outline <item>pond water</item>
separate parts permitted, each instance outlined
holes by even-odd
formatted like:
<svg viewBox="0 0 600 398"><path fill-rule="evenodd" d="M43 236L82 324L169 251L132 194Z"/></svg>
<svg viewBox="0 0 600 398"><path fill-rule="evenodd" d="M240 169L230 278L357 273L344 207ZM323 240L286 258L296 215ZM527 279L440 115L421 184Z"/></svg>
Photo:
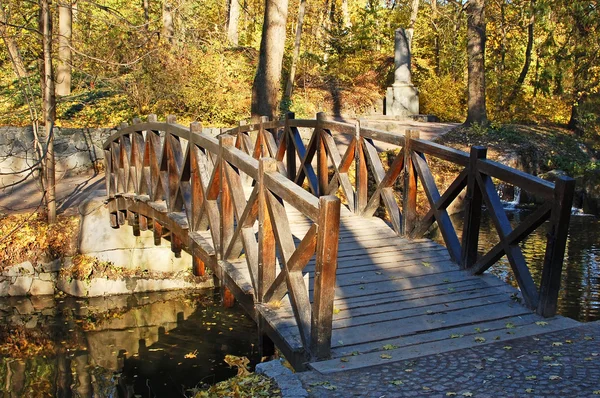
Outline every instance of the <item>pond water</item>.
<svg viewBox="0 0 600 398"><path fill-rule="evenodd" d="M224 380L235 375L238 371L224 363L225 354L248 357L253 365L260 359L256 346L258 339L255 324L237 307L227 309L217 304L220 300L213 290L199 292L170 292L88 299L51 297L10 298L0 300L0 396L30 397L45 396L68 397L145 397L192 396L190 389Z"/></svg>
<svg viewBox="0 0 600 398"><path fill-rule="evenodd" d="M571 218L558 304L558 314L584 322L591 322L600 319L600 220L594 216L582 215L572 215ZM549 223L546 222L520 244L521 248L526 259L535 282L539 285L544 257ZM486 252L494 246L499 240L492 221L488 214L484 212L480 233L479 248L480 253ZM517 284L505 255L497 264L488 271L516 287ZM512 209L507 211L507 215L513 227L518 224L531 213L527 210ZM451 217L460 237L462 233L463 215L459 213ZM432 233L432 238L441 243L441 234L437 230Z"/></svg>

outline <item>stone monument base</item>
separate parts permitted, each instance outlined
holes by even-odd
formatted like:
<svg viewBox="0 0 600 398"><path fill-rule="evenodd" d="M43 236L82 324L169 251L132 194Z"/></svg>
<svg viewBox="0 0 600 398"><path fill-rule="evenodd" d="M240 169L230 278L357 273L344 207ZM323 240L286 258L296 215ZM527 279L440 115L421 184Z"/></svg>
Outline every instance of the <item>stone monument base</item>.
<svg viewBox="0 0 600 398"><path fill-rule="evenodd" d="M387 88L386 99L385 115L406 118L419 114L419 103L418 90L413 84L402 84L396 83Z"/></svg>

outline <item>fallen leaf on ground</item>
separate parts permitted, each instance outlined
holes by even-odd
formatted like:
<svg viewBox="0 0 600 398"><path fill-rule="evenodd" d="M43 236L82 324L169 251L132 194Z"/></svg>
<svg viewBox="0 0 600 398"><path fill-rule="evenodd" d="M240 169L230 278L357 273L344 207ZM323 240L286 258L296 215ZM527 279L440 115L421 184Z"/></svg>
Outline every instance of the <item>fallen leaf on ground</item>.
<svg viewBox="0 0 600 398"><path fill-rule="evenodd" d="M387 354L382 354L381 353L380 358L385 359L391 359L392 357L391 355Z"/></svg>

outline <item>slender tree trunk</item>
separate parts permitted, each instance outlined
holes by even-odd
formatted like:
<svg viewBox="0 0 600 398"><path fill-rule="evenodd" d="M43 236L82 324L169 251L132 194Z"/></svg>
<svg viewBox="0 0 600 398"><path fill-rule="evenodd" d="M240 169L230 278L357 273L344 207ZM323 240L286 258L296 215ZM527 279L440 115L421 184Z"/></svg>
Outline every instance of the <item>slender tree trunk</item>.
<svg viewBox="0 0 600 398"><path fill-rule="evenodd" d="M286 33L286 24L288 8L288 0L266 0L259 61L252 89L252 99L251 112L253 116L267 116L272 119L277 114L278 100L278 94L280 86L282 64Z"/></svg>
<svg viewBox="0 0 600 398"><path fill-rule="evenodd" d="M13 37L10 35L6 26L7 20L7 16L3 7L0 7L0 34L5 44L11 61L14 67L15 73L19 79L24 77L28 74L26 68L15 41Z"/></svg>
<svg viewBox="0 0 600 398"><path fill-rule="evenodd" d="M48 140L46 163L46 200L48 215L48 223L54 223L56 219L55 182L54 143L53 130L55 115L55 107L54 84L52 68L52 27L51 22L52 20L50 6L50 0L41 0L42 30L44 69L44 107L46 135Z"/></svg>
<svg viewBox="0 0 600 398"><path fill-rule="evenodd" d="M511 96L512 100L516 96L521 87L524 83L530 67L532 59L532 53L534 42L534 35L535 13L535 8L536 0L531 0L531 10L530 8L531 15L528 26L528 39L525 54L525 61L523 67L519 76L517 80Z"/></svg>
<svg viewBox="0 0 600 398"><path fill-rule="evenodd" d="M239 23L240 11L240 7L239 0L229 0L228 27L228 38L229 42L235 46L238 46L239 42L238 27Z"/></svg>
<svg viewBox="0 0 600 398"><path fill-rule="evenodd" d="M290 69L285 91L285 97L287 100L291 99L293 91L295 75L297 63L299 57L301 42L301 38L304 18L306 7L306 0L300 0L297 19L297 26L294 47Z"/></svg>
<svg viewBox="0 0 600 398"><path fill-rule="evenodd" d="M474 123L487 124L486 98L485 71L485 52L486 30L484 0L469 0L467 4L467 39L468 71L468 114L464 125L470 125Z"/></svg>
<svg viewBox="0 0 600 398"><path fill-rule="evenodd" d="M149 10L150 6L149 4L149 0L142 0L142 4L144 16L145 28L147 30L149 30L149 25L150 21Z"/></svg>
<svg viewBox="0 0 600 398"><path fill-rule="evenodd" d="M348 1L350 0L342 0L341 8L342 12L343 24L344 28L350 28L351 26L350 15Z"/></svg>
<svg viewBox="0 0 600 398"><path fill-rule="evenodd" d="M170 45L174 43L174 33L175 35L174 26L174 22L172 10L172 6L169 0L163 1L162 16L163 25L162 29L162 33L163 39L167 41Z"/></svg>
<svg viewBox="0 0 600 398"><path fill-rule="evenodd" d="M60 96L66 96L71 94L71 66L72 60L71 47L72 25L72 8L71 0L62 0L64 2L59 5L59 36L58 41L59 47L58 51L59 59L57 70L57 75L56 94Z"/></svg>
<svg viewBox="0 0 600 398"><path fill-rule="evenodd" d="M435 75L438 76L440 75L440 37L438 25L438 17L437 0L431 0L431 22L432 28L434 32L434 67Z"/></svg>

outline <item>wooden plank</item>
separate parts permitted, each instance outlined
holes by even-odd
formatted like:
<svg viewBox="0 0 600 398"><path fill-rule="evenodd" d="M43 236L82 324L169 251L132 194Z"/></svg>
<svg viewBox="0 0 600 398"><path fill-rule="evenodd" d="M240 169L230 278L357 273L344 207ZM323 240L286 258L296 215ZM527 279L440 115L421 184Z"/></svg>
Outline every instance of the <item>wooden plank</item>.
<svg viewBox="0 0 600 398"><path fill-rule="evenodd" d="M351 317L334 321L333 326L334 334L337 329L341 331L346 328L351 328L364 325L369 325L403 319L410 323L410 318L426 315L433 318L439 315L451 314L455 311L460 311L468 309L479 309L482 305L503 304L510 304L512 300L504 294L498 294L480 297L476 300L472 300L468 298L460 301L435 304L431 304L424 308L418 307L399 308L399 309L387 307L389 311L366 314L359 316L356 315Z"/></svg>
<svg viewBox="0 0 600 398"><path fill-rule="evenodd" d="M326 374L340 371L344 371L400 361L439 353L443 353L497 342L496 337L500 337L500 341L509 342L514 339L532 336L541 333L550 332L568 329L576 326L575 322L566 318L558 318L542 328L534 323L532 317L525 317L526 321L522 322L520 317L511 317L495 323L482 323L483 329L488 325L496 325L509 322L520 325L511 330L511 334L502 333L500 328L477 334L477 337L484 338L483 342L475 342L473 333L467 336L468 330L471 326L464 328L452 328L444 332L448 337L451 333L458 335L462 334L466 337L451 339L436 335L437 340L429 341L421 341L417 336L406 338L411 345L387 351L384 352L392 358L389 359L381 359L381 351L375 351L361 355L346 357L347 361L342 362L338 359L311 363L310 367L318 372ZM403 340L394 340L386 344L398 343ZM336 356L341 354L334 350Z"/></svg>
<svg viewBox="0 0 600 398"><path fill-rule="evenodd" d="M505 303L495 303L456 311L446 314L423 315L410 318L410 322L405 319L398 319L371 324L341 329L333 331L332 340L332 348L347 345L351 345L392 338L416 332L421 332L491 320L511 316L530 314L532 312L519 304L510 306Z"/></svg>

